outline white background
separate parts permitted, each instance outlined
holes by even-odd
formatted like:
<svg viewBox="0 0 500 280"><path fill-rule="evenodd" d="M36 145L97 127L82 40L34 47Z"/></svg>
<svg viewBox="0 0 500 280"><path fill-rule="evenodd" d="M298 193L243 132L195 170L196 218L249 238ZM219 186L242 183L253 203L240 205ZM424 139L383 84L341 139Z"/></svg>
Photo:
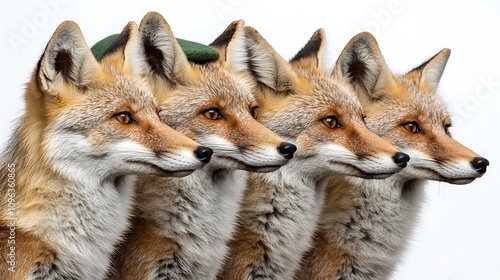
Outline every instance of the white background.
<svg viewBox="0 0 500 280"><path fill-rule="evenodd" d="M452 129L455 138L489 160L491 164L485 176L466 186L456 186L433 182L426 185L428 200L424 206L419 224L394 279L500 279L500 189L495 180L499 172L499 128L495 110L500 110L500 55L500 2L494 0L469 2L424 0L332 1L259 1L251 0L161 1L98 1L41 0L37 1L11 1L9 5L4 2L0 11L0 74L1 80L0 123L0 142L3 146L17 118L22 114L24 106L22 99L25 85L52 33L63 20L73 20L79 24L90 46L107 35L120 32L127 22L132 20L138 23L148 11L155 10L163 14L177 37L208 44L220 34L231 21L243 18L247 25L255 27L284 58L289 59L304 45L315 30L321 27L327 32L328 64L331 67L342 49L352 36L363 30L371 31L377 39L389 66L395 73L404 73L426 60L443 48L451 48L452 54L438 90L448 103L455 123Z"/></svg>

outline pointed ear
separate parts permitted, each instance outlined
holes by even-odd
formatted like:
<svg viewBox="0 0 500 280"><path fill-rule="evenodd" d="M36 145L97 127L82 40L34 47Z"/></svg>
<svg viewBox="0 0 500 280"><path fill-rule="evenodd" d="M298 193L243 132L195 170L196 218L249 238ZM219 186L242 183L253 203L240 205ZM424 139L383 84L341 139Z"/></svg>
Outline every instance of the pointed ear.
<svg viewBox="0 0 500 280"><path fill-rule="evenodd" d="M274 93L281 94L287 94L292 92L293 86L297 79L297 75L286 60L284 60L254 28L246 26L241 38L237 39L228 56L231 61L230 67L237 72L242 72L248 74L256 81L258 85L270 88Z"/></svg>
<svg viewBox="0 0 500 280"><path fill-rule="evenodd" d="M295 63L298 65L303 65L309 68L311 67L320 68L320 64L322 61L322 57L324 52L326 40L325 34L324 30L320 28L315 32L307 43L290 61L291 63Z"/></svg>
<svg viewBox="0 0 500 280"><path fill-rule="evenodd" d="M220 54L219 61L223 62L227 62L227 56L228 50L233 44L232 44L243 30L244 24L244 20L237 20L239 21L234 21L225 29L223 33L216 38L209 46L214 48L218 50Z"/></svg>
<svg viewBox="0 0 500 280"><path fill-rule="evenodd" d="M53 96L60 96L63 92L64 85L84 86L97 77L102 73L101 67L92 54L77 24L71 21L65 21L59 25L49 42L41 58L37 73L38 81L42 90L46 93Z"/></svg>
<svg viewBox="0 0 500 280"><path fill-rule="evenodd" d="M131 21L125 26L120 34L116 34L108 37L100 41L91 48L93 49L100 48L104 48L101 55L97 58L103 64L117 66L121 67L123 69L125 68L130 69L131 48L137 48L138 32L138 28L136 23ZM137 54L135 57L139 57Z"/></svg>
<svg viewBox="0 0 500 280"><path fill-rule="evenodd" d="M353 37L343 50L336 63L333 74L334 76L345 80L354 86L358 92L362 91L370 97L375 99L380 98L388 92L387 88L395 87L395 82L390 71L387 66L375 38L369 32L362 32Z"/></svg>
<svg viewBox="0 0 500 280"><path fill-rule="evenodd" d="M445 48L438 53L430 59L411 71L406 75L414 79L416 83L421 89L429 91L433 93L437 91L438 86L448 60L451 53L450 49Z"/></svg>
<svg viewBox="0 0 500 280"><path fill-rule="evenodd" d="M125 60L128 62L134 73L146 76L159 77L163 78L173 84L187 80L193 70L187 58L172 32L170 27L161 14L154 12L150 12L143 17L139 28L139 32L137 38L132 40L132 44L126 47L125 52Z"/></svg>

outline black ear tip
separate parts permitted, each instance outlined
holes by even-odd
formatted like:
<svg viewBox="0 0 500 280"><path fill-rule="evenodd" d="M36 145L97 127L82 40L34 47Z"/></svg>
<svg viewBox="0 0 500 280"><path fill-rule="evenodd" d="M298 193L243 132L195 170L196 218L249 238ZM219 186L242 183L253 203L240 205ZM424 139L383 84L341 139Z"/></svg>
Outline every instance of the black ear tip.
<svg viewBox="0 0 500 280"><path fill-rule="evenodd" d="M231 22L228 27L223 31L223 33L218 36L209 46L217 48L218 47L223 47L228 45L238 31L239 30L243 27L245 21L241 20Z"/></svg>

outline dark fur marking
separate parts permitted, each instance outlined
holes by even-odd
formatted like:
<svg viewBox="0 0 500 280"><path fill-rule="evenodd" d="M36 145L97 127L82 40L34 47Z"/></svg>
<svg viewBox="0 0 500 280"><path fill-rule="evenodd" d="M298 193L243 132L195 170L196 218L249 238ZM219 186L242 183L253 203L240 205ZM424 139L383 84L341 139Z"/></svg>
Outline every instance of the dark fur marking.
<svg viewBox="0 0 500 280"><path fill-rule="evenodd" d="M401 190L401 195L403 199L409 199L412 197L415 190L416 180L409 180L411 181L407 181L403 186Z"/></svg>
<svg viewBox="0 0 500 280"><path fill-rule="evenodd" d="M163 259L158 262L158 266L155 273L156 275L155 279L159 280L176 279L191 279L192 275L181 266L182 262L175 253L173 258L167 259Z"/></svg>
<svg viewBox="0 0 500 280"><path fill-rule="evenodd" d="M299 60L308 58L312 57L316 59L316 66L319 66L319 61L317 58L317 56L321 47L323 40L323 39L319 32L316 32L313 36L307 43L290 61L290 62L294 62Z"/></svg>
<svg viewBox="0 0 500 280"><path fill-rule="evenodd" d="M35 77L36 83L38 88L41 88L40 74L41 68L41 63L44 56L43 53L40 57L40 58L37 63L36 69L36 73ZM48 44L47 45L48 47Z"/></svg>
<svg viewBox="0 0 500 280"><path fill-rule="evenodd" d="M54 263L42 263L38 262L35 264L36 268L31 274L32 278L36 280L55 279L63 279L76 280L81 278L75 275L70 275L66 273L61 271L59 267Z"/></svg>
<svg viewBox="0 0 500 280"><path fill-rule="evenodd" d="M280 68L276 60L275 62L275 67L276 71L275 76L276 77L275 82L275 89L277 94L280 95L288 95L292 93L292 86L289 82L279 78L280 76L279 72L279 68Z"/></svg>
<svg viewBox="0 0 500 280"><path fill-rule="evenodd" d="M346 67L348 67L346 72L352 83L355 83L361 86L365 87L363 81L365 78L367 74L368 70L368 68L365 62L358 57L357 53L353 53L352 55L352 59L351 63Z"/></svg>
<svg viewBox="0 0 500 280"><path fill-rule="evenodd" d="M361 153L357 153L355 154L358 160L361 161L369 158L371 156L367 153L363 153L365 152Z"/></svg>
<svg viewBox="0 0 500 280"><path fill-rule="evenodd" d="M267 253L265 253L263 257L264 258L262 263L258 263L254 264L249 274L249 279L275 279L276 275L282 274L284 271L284 269L274 264Z"/></svg>
<svg viewBox="0 0 500 280"><path fill-rule="evenodd" d="M225 31L214 40L209 46L214 47L226 47L233 38L235 33L236 33L238 25L239 25L238 22L233 22L227 27Z"/></svg>
<svg viewBox="0 0 500 280"><path fill-rule="evenodd" d="M256 66L254 62L254 60L253 53L251 52L249 44L248 43L245 49L246 49L246 53L247 59L246 58L247 68L249 72L250 72L252 76L256 78L256 80L260 81L262 79L261 78L260 74L256 71ZM257 43L253 37L249 37L251 38L247 38L247 40L252 40L252 44L251 45L253 45L257 44Z"/></svg>
<svg viewBox="0 0 500 280"><path fill-rule="evenodd" d="M112 54L120 50L123 52L128 41L129 41L131 33L128 24L122 31L117 38L103 53L99 60L100 61L105 57L108 55Z"/></svg>
<svg viewBox="0 0 500 280"><path fill-rule="evenodd" d="M362 49L366 49L370 54L374 53L372 47L368 41L362 38L361 38L353 43L350 49L346 54L350 59L342 65L343 69L342 70L350 80L351 82L358 85L364 89L368 93L374 93L376 90L377 81L379 81L380 71L372 72L364 60L369 60L370 58L365 56L361 56L364 52L358 50ZM372 81L373 83L369 89L366 81Z"/></svg>
<svg viewBox="0 0 500 280"><path fill-rule="evenodd" d="M418 79L417 86L420 86L420 82L422 78L423 70L427 65L431 61L437 56L440 55L438 54L440 53L436 54L432 57L423 63L419 66L415 67L415 68L408 72L409 73L415 72L418 73Z"/></svg>
<svg viewBox="0 0 500 280"><path fill-rule="evenodd" d="M416 67L410 71L408 72L421 71L422 71L430 61L432 61L435 57L439 55L439 53L436 54L432 57L426 61L424 62L420 65Z"/></svg>
<svg viewBox="0 0 500 280"><path fill-rule="evenodd" d="M72 81L72 72L74 67L73 62L73 58L70 52L66 50L61 50L57 52L54 62L54 68L57 73L61 73L65 81Z"/></svg>
<svg viewBox="0 0 500 280"><path fill-rule="evenodd" d="M163 66L165 59L163 52L159 49L152 43L148 37L143 37L142 40L144 49L144 53L146 57L147 62L150 67L152 73L159 76L167 78L167 75Z"/></svg>
<svg viewBox="0 0 500 280"><path fill-rule="evenodd" d="M366 267L366 266L362 268L363 272L353 264L346 266L341 269L338 274L338 279L342 279L346 280L351 279L355 276L356 278L354 279L363 279L367 280L382 279L376 272L378 271L382 271L385 269L384 268L377 265L369 265L370 268Z"/></svg>
<svg viewBox="0 0 500 280"><path fill-rule="evenodd" d="M282 81L281 82L279 78L274 80L274 89L264 83L260 82L263 78L260 74L256 69L257 67L255 61L256 60L254 54L251 50L251 47L259 44L256 38L250 34L245 34L247 44L246 45L246 54L247 58L246 60L247 68L250 73L258 82L259 87L264 88L269 88L277 95L288 95L293 93L292 87L290 83ZM279 73L275 73L275 77L279 77ZM275 68L279 70L278 65L275 65Z"/></svg>

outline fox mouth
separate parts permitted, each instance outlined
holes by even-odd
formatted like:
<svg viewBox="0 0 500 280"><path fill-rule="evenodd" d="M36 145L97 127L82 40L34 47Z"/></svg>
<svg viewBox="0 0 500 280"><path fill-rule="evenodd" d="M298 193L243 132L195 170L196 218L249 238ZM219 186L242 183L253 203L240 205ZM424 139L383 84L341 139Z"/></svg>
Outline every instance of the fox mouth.
<svg viewBox="0 0 500 280"><path fill-rule="evenodd" d="M156 174L154 175L165 177L183 177L189 175L195 171L195 169L174 170L168 170L161 167L152 163L140 161L131 160L127 160L127 162L139 165L155 170L157 172L152 172Z"/></svg>
<svg viewBox="0 0 500 280"><path fill-rule="evenodd" d="M396 172L373 173L367 172L354 165L346 163L335 162L331 161L330 163L334 165L339 165L348 169L356 171L353 173L355 174L345 174L345 175L358 177L366 179L384 179L389 177L395 174Z"/></svg>
<svg viewBox="0 0 500 280"><path fill-rule="evenodd" d="M282 165L271 165L257 166L248 164L242 161L232 157L226 156L218 156L224 160L229 160L235 162L239 165L238 168L239 169L251 172L262 173L267 173L275 171L279 169Z"/></svg>
<svg viewBox="0 0 500 280"><path fill-rule="evenodd" d="M417 169L418 170L423 170L433 174L436 179L435 180L444 182L457 185L461 185L468 184L475 180L477 178L475 177L471 177L455 178L451 178L443 175L437 171L429 168L428 167L424 167L414 166L413 168Z"/></svg>

